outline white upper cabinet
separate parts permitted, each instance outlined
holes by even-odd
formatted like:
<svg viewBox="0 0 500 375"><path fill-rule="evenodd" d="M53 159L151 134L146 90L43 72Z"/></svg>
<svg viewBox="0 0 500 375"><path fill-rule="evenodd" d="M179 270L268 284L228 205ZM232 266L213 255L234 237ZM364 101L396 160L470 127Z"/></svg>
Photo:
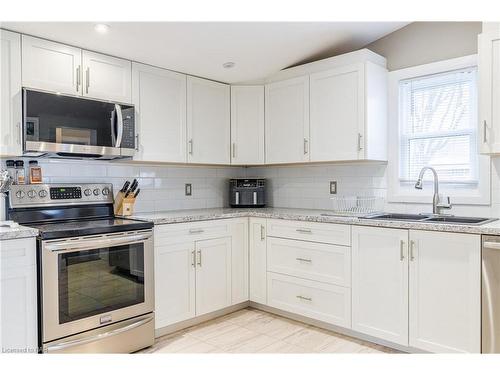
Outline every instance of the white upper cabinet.
<svg viewBox="0 0 500 375"><path fill-rule="evenodd" d="M22 80L23 86L38 89L62 93L62 94L77 95L82 94L81 66L82 58L82 53L81 49L41 39L23 35L22 38Z"/></svg>
<svg viewBox="0 0 500 375"><path fill-rule="evenodd" d="M371 159L376 160L386 160L386 154L386 69L370 62L352 64L313 74L310 77L310 103L311 161L318 162L329 161Z"/></svg>
<svg viewBox="0 0 500 375"><path fill-rule="evenodd" d="M286 80L269 84L265 88L265 117L266 129L265 133L266 145L266 164L308 162L309 159L309 76L302 76Z"/></svg>
<svg viewBox="0 0 500 375"><path fill-rule="evenodd" d="M87 51L83 51L83 72L84 76L83 83L83 95L93 98L127 103L131 103L131 63L130 61L96 53Z"/></svg>
<svg viewBox="0 0 500 375"><path fill-rule="evenodd" d="M410 290L409 301L410 310L409 315L410 346L432 352L468 352L479 353L481 348L481 241L479 235L453 233L420 231L410 230L409 279Z"/></svg>
<svg viewBox="0 0 500 375"><path fill-rule="evenodd" d="M192 163L209 164L230 164L230 86L212 81L188 76L187 79L187 132L188 162Z"/></svg>
<svg viewBox="0 0 500 375"><path fill-rule="evenodd" d="M478 39L479 73L479 146L481 153L490 154L500 154L500 23L497 28L493 27L479 35Z"/></svg>
<svg viewBox="0 0 500 375"><path fill-rule="evenodd" d="M405 346L408 346L408 230L374 227L352 226L352 326L353 330Z"/></svg>
<svg viewBox="0 0 500 375"><path fill-rule="evenodd" d="M132 67L133 85L133 102L136 112L136 127L138 134L139 149L134 159L143 161L160 162L174 162L185 163L187 158L186 151L186 75L181 74L143 64L133 63Z"/></svg>
<svg viewBox="0 0 500 375"><path fill-rule="evenodd" d="M265 150L264 135L264 86L231 86L231 164L249 165L250 164L264 164L264 154Z"/></svg>
<svg viewBox="0 0 500 375"><path fill-rule="evenodd" d="M127 103L131 103L131 61L117 58L88 51L58 43L23 35L22 40L22 84L26 87L71 95L82 95L92 98Z"/></svg>
<svg viewBox="0 0 500 375"><path fill-rule="evenodd" d="M22 154L22 139L21 132L22 110L21 73L21 38L19 34L3 30L0 30L1 49L0 58L0 68L1 72L0 81L0 150L0 156L16 156Z"/></svg>

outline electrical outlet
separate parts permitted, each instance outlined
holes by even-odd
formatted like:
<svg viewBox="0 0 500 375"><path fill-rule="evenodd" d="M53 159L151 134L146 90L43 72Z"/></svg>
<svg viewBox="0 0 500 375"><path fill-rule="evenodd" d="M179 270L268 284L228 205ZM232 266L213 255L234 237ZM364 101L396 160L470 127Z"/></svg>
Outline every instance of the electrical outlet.
<svg viewBox="0 0 500 375"><path fill-rule="evenodd" d="M330 181L330 194L337 194L337 181Z"/></svg>
<svg viewBox="0 0 500 375"><path fill-rule="evenodd" d="M186 183L185 186L185 195L187 196L191 196L192 194L192 184L190 183Z"/></svg>

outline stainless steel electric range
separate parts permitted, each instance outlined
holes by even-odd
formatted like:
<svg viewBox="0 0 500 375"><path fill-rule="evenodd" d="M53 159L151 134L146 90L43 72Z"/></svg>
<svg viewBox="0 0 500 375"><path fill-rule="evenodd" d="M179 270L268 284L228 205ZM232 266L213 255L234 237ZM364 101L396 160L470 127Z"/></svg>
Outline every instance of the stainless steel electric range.
<svg viewBox="0 0 500 375"><path fill-rule="evenodd" d="M13 185L8 197L7 212L8 219L40 230L37 242L39 330L39 346L41 352L56 353L123 353L136 351L154 343L153 223L114 217L112 184L45 184L41 185Z"/></svg>

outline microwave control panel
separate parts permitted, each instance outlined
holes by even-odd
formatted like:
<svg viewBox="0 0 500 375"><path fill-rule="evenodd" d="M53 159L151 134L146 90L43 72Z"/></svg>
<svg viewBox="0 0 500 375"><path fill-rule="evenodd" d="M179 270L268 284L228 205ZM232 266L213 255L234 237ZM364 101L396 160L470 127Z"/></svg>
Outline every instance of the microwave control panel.
<svg viewBox="0 0 500 375"><path fill-rule="evenodd" d="M134 107L130 107L132 108L127 108L122 110L123 120L123 134L122 141L120 147L133 149L136 148L135 142L136 138L135 136L134 115Z"/></svg>

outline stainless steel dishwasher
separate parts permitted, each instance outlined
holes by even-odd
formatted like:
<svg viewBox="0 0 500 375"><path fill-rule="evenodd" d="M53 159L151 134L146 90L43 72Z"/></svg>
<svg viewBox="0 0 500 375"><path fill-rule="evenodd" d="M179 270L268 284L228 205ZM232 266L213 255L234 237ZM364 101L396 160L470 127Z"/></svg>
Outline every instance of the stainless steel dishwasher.
<svg viewBox="0 0 500 375"><path fill-rule="evenodd" d="M500 353L500 236L482 236L482 330L482 353Z"/></svg>

